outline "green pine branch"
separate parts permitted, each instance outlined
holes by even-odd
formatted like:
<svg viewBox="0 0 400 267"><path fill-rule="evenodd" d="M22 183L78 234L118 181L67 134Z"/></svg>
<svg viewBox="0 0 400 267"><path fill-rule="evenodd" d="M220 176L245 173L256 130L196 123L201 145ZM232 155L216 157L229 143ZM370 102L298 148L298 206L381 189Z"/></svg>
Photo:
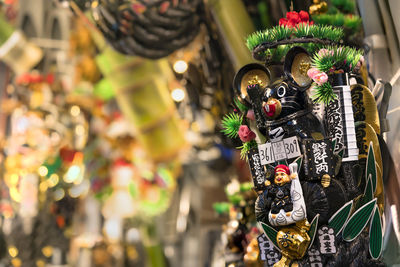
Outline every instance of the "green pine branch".
<svg viewBox="0 0 400 267"><path fill-rule="evenodd" d="M334 68L334 70L342 69L347 72L348 71L353 71L360 59L362 55L362 51L351 47L341 46L329 46L325 49L329 52L323 53L315 53L312 58L312 66L320 70L320 71L327 72Z"/></svg>
<svg viewBox="0 0 400 267"><path fill-rule="evenodd" d="M237 148L240 149L241 149L240 156L242 160L247 160L247 154L251 149L259 147L257 146L257 142L254 140L251 141L243 143L243 145Z"/></svg>
<svg viewBox="0 0 400 267"><path fill-rule="evenodd" d="M328 82L325 83L321 85L316 85L315 88L315 93L312 97L313 101L318 102L316 103L321 103L321 102L327 105L331 101L337 97L335 93L333 92L333 88L331 84Z"/></svg>
<svg viewBox="0 0 400 267"><path fill-rule="evenodd" d="M243 118L237 114L235 113L231 113L226 115L225 115L223 119L222 120L222 124L223 128L221 132L222 132L226 135L231 138L235 138L238 137L238 133L239 129L242 124L242 122Z"/></svg>
<svg viewBox="0 0 400 267"><path fill-rule="evenodd" d="M276 26L270 29L267 29L263 31L258 31L248 36L246 41L246 45L251 52L255 47L264 43L272 43L277 42L283 40L287 40L295 38L301 38L308 37L320 39L324 40L337 41L337 42L343 38L344 34L342 28L336 28L331 26L323 25L318 25L298 24L297 27L293 28L282 26ZM281 46L285 47L288 45L283 45Z"/></svg>

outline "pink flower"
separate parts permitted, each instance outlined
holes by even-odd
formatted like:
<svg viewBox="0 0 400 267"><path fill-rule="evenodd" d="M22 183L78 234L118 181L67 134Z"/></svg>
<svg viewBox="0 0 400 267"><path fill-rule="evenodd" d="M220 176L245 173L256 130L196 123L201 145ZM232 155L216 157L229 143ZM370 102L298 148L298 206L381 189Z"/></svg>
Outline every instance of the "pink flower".
<svg viewBox="0 0 400 267"><path fill-rule="evenodd" d="M255 133L248 128L249 127L245 125L241 125L239 129L238 134L242 142L248 142L254 139L255 139L256 135Z"/></svg>
<svg viewBox="0 0 400 267"><path fill-rule="evenodd" d="M325 72L321 72L319 73L315 75L314 74L313 80L319 85L321 85L328 81L328 76Z"/></svg>
<svg viewBox="0 0 400 267"><path fill-rule="evenodd" d="M248 111L246 117L249 119L253 121L255 120L255 116L254 111L255 110L251 109L249 110Z"/></svg>
<svg viewBox="0 0 400 267"><path fill-rule="evenodd" d="M315 75L319 74L321 72L316 68L311 68L307 71L307 75L312 79L313 79Z"/></svg>
<svg viewBox="0 0 400 267"><path fill-rule="evenodd" d="M326 56L330 55L333 56L334 52L333 50L323 49L325 48L321 49L318 51L318 55L321 56Z"/></svg>

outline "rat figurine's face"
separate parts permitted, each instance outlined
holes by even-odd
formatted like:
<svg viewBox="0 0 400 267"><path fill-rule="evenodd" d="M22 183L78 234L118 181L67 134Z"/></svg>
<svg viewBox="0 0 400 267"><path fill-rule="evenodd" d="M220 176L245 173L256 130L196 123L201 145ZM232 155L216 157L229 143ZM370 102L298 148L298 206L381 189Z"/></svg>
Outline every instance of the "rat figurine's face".
<svg viewBox="0 0 400 267"><path fill-rule="evenodd" d="M305 103L305 94L294 87L289 85L286 81L278 80L266 88L263 98L263 110L266 117L271 120L276 119L282 118L301 110L304 109Z"/></svg>
<svg viewBox="0 0 400 267"><path fill-rule="evenodd" d="M291 180L289 176L289 175L284 172L276 172L275 174L274 183L280 186L290 182Z"/></svg>

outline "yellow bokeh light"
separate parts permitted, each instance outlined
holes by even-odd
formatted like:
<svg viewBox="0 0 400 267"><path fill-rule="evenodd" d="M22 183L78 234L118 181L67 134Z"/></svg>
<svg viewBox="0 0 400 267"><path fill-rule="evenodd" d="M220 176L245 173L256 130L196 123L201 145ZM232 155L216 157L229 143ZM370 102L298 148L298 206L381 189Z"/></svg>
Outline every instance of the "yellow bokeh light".
<svg viewBox="0 0 400 267"><path fill-rule="evenodd" d="M22 261L18 258L15 258L11 260L12 265L15 267L20 267L22 265Z"/></svg>
<svg viewBox="0 0 400 267"><path fill-rule="evenodd" d="M53 247L49 246L46 246L42 248L42 254L46 257L48 258L52 256L53 252Z"/></svg>
<svg viewBox="0 0 400 267"><path fill-rule="evenodd" d="M15 258L18 254L19 253L18 249L14 246L10 246L8 251L11 257Z"/></svg>
<svg viewBox="0 0 400 267"><path fill-rule="evenodd" d="M17 186L17 185L19 181L19 175L15 173L11 174L6 174L4 177L5 183L10 187L12 187Z"/></svg>
<svg viewBox="0 0 400 267"><path fill-rule="evenodd" d="M43 166L41 166L38 168L38 172L40 176L46 176L48 174L48 170L47 167Z"/></svg>
<svg viewBox="0 0 400 267"><path fill-rule="evenodd" d="M48 190L48 186L47 182L43 181L45 182L41 182L39 186L39 188L40 192L46 192L47 188Z"/></svg>
<svg viewBox="0 0 400 267"><path fill-rule="evenodd" d="M80 114L80 110L81 111L79 106L75 105L71 107L70 112L72 116L76 117Z"/></svg>
<svg viewBox="0 0 400 267"><path fill-rule="evenodd" d="M21 196L17 188L16 187L12 187L9 189L10 195L10 196L14 201L19 202L21 201Z"/></svg>
<svg viewBox="0 0 400 267"><path fill-rule="evenodd" d="M85 127L82 125L77 125L75 128L75 133L79 136L83 136L85 133Z"/></svg>
<svg viewBox="0 0 400 267"><path fill-rule="evenodd" d="M37 260L36 262L36 266L39 267L45 267L46 265L45 261L41 260Z"/></svg>
<svg viewBox="0 0 400 267"><path fill-rule="evenodd" d="M50 188L56 186L59 182L59 176L56 174L52 174L49 178L48 180L47 178L47 183Z"/></svg>

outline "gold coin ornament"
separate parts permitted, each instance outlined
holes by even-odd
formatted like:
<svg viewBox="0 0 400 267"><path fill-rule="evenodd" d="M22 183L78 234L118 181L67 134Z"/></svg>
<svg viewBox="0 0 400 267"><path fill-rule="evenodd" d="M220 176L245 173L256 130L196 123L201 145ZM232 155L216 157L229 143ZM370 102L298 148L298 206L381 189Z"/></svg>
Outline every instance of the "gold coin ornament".
<svg viewBox="0 0 400 267"><path fill-rule="evenodd" d="M306 74L311 67L311 59L306 50L299 47L295 47L290 50L287 54L285 58L285 73L292 81L296 86L303 88L308 88L313 80Z"/></svg>
<svg viewBox="0 0 400 267"><path fill-rule="evenodd" d="M259 88L262 89L269 84L270 80L270 74L267 68L260 64L253 63L244 66L239 70L234 79L233 86L236 92L239 96L239 99L246 104L250 104L249 95L248 97L247 87L250 85L259 85Z"/></svg>

